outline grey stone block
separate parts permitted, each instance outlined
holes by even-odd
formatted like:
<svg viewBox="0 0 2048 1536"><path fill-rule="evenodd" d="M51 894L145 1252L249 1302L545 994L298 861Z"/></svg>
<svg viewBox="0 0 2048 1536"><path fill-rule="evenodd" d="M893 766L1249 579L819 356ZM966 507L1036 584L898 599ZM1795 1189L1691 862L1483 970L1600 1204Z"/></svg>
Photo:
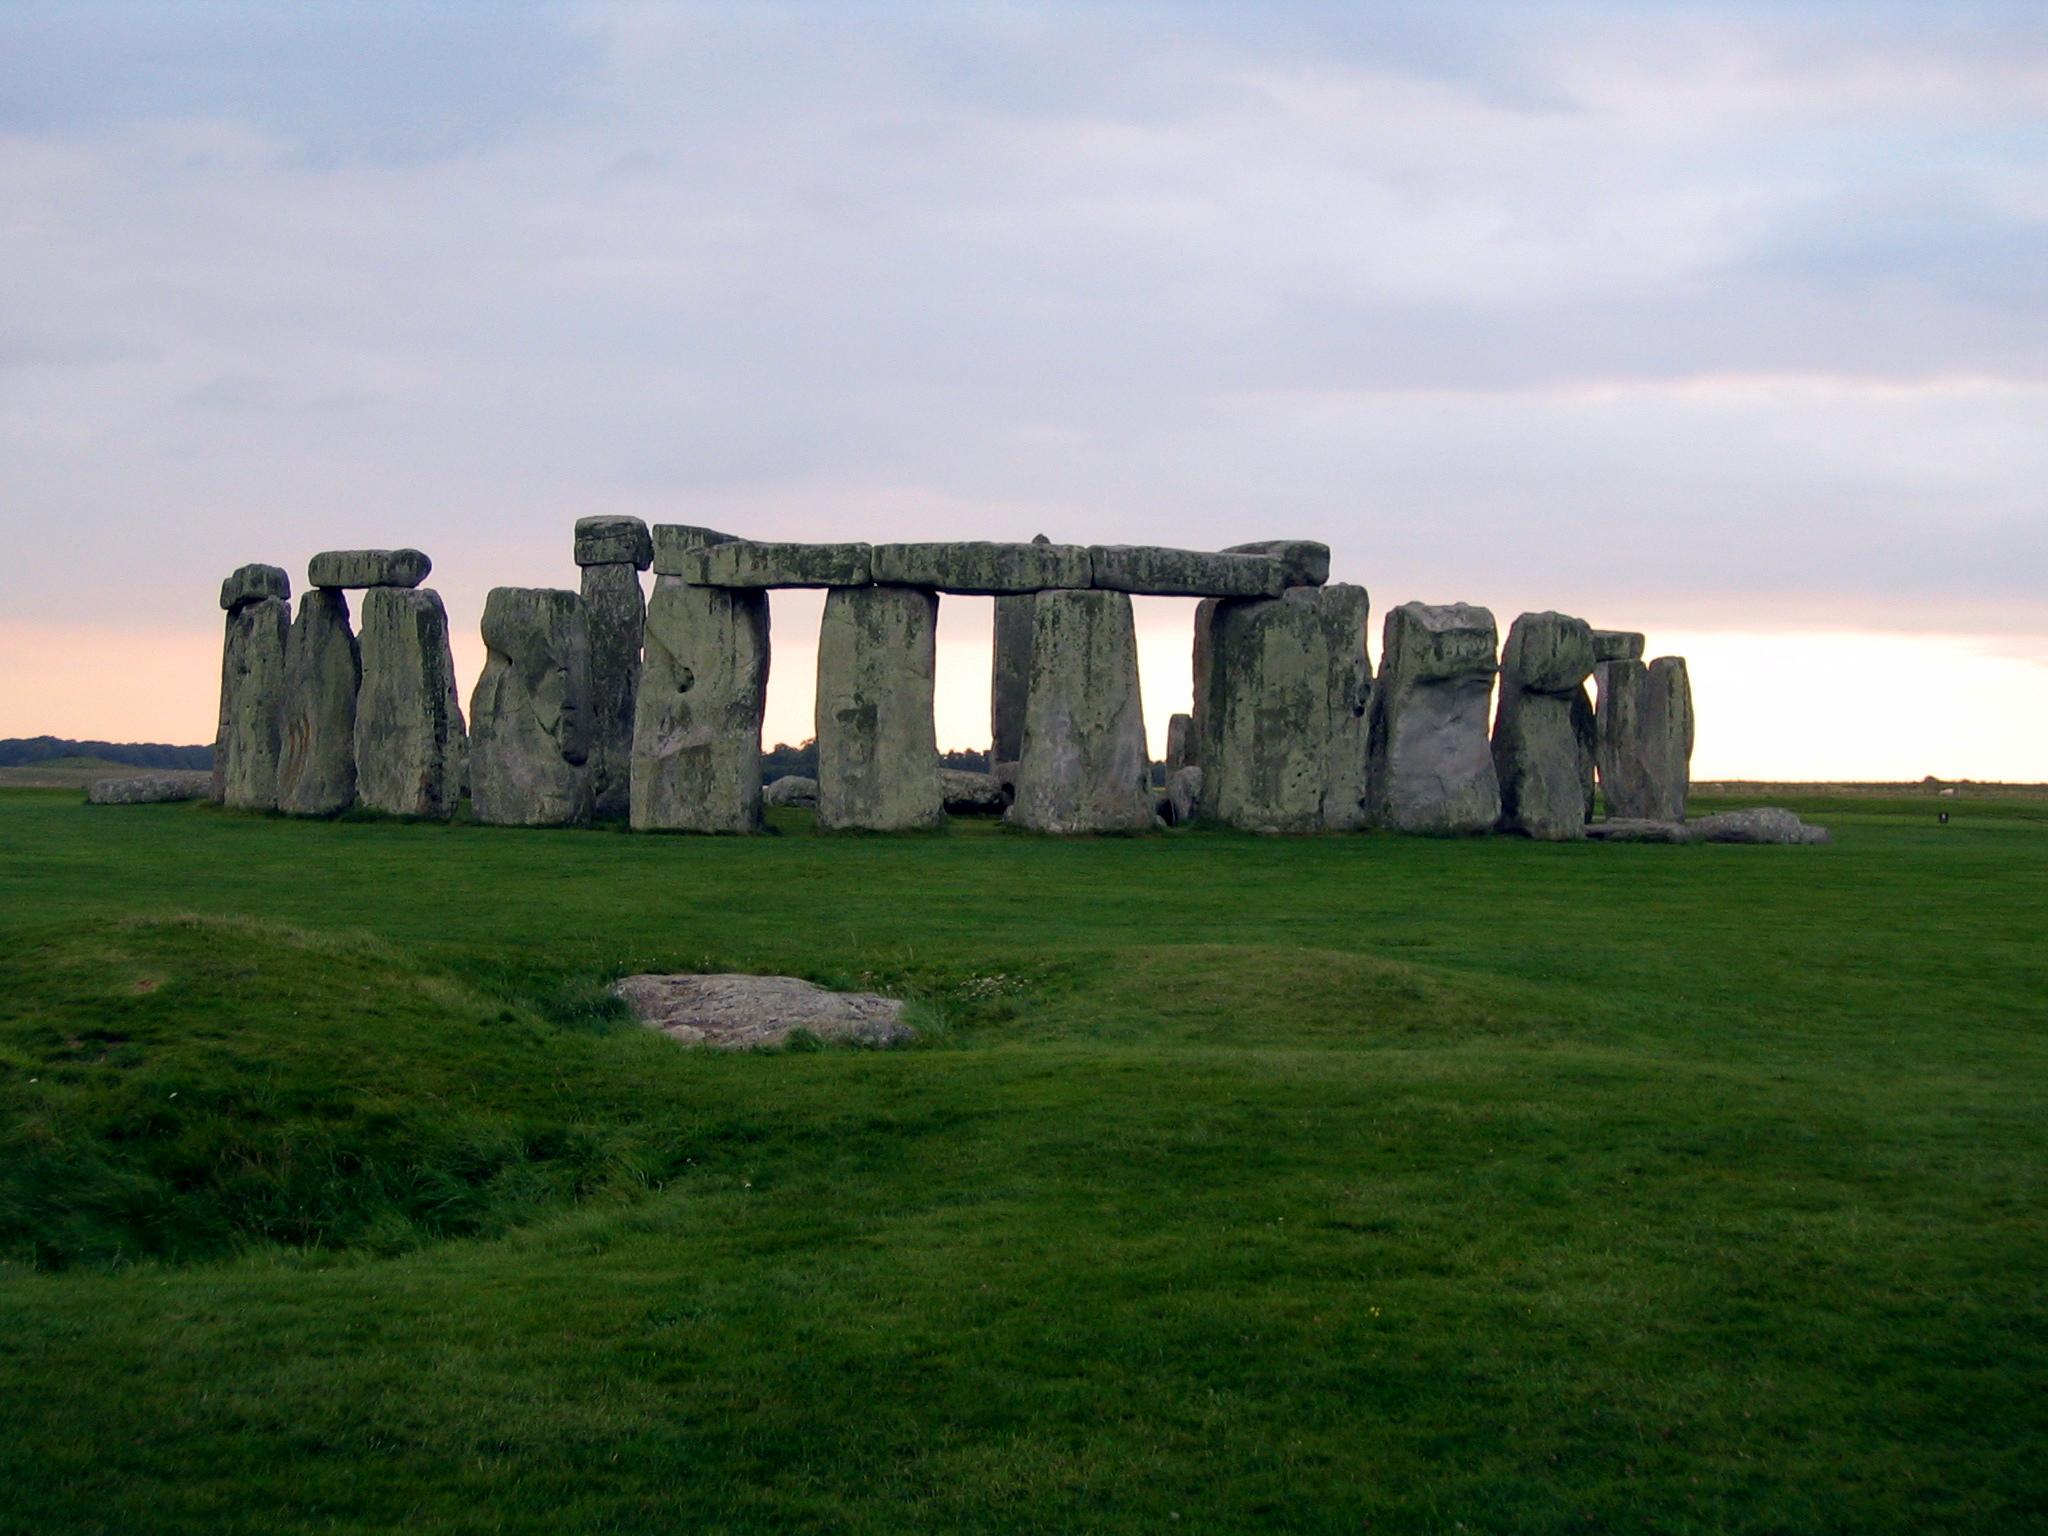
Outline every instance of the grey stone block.
<svg viewBox="0 0 2048 1536"><path fill-rule="evenodd" d="M488 593L481 626L487 655L471 701L469 755L471 812L476 821L496 825L535 826L577 825L592 819L592 795L589 766L591 741L590 642L580 594L558 589L498 587Z"/></svg>
<svg viewBox="0 0 2048 1536"><path fill-rule="evenodd" d="M629 563L609 562L581 567L581 592L590 648L590 773L594 816L622 820L629 815L632 745L646 607L637 567Z"/></svg>
<svg viewBox="0 0 2048 1536"><path fill-rule="evenodd" d="M247 604L269 598L288 601L291 594L290 578L282 568L264 564L249 564L236 569L222 583L219 601L221 609L230 613Z"/></svg>
<svg viewBox="0 0 2048 1536"><path fill-rule="evenodd" d="M315 555L309 563L308 578L310 586L341 589L362 589L379 587L416 588L424 582L432 568L430 559L421 551L408 549L376 549L329 551Z"/></svg>
<svg viewBox="0 0 2048 1536"><path fill-rule="evenodd" d="M653 570L658 574L678 574L685 559L694 552L711 545L732 542L735 536L716 530L695 525L657 524L651 529Z"/></svg>
<svg viewBox="0 0 2048 1536"><path fill-rule="evenodd" d="M339 589L316 587L303 595L287 641L283 730L277 801L279 810L296 815L333 815L351 807L356 800L355 719L361 676L360 650L353 632L346 594Z"/></svg>
<svg viewBox="0 0 2048 1536"><path fill-rule="evenodd" d="M864 543L775 543L734 539L681 552L674 560L674 573L693 584L730 589L753 590L798 587L857 587L871 584L871 546ZM657 549L657 570L662 571L661 550Z"/></svg>
<svg viewBox="0 0 2048 1536"><path fill-rule="evenodd" d="M1330 548L1318 541L1282 539L1251 542L1227 547L1222 553L1270 556L1281 561L1285 586L1322 586L1328 582L1330 571Z"/></svg>
<svg viewBox="0 0 2048 1536"><path fill-rule="evenodd" d="M1372 697L1369 745L1371 818L1375 824L1403 832L1448 835L1490 832L1500 817L1500 795L1488 728L1492 687L1496 668L1496 628L1490 611L1477 606L1409 603L1390 610L1385 622L1379 678Z"/></svg>
<svg viewBox="0 0 2048 1536"><path fill-rule="evenodd" d="M997 597L994 602L991 714L992 741L991 761L1014 764L1020 757L1030 678L1034 594Z"/></svg>
<svg viewBox="0 0 2048 1536"><path fill-rule="evenodd" d="M1216 553L1145 546L1090 546L1088 552L1094 589L1136 594L1205 597L1277 597L1287 586L1284 562L1269 555Z"/></svg>
<svg viewBox="0 0 2048 1536"><path fill-rule="evenodd" d="M818 824L829 829L905 830L938 826L944 818L933 717L937 597L931 591L899 586L834 587L828 594L820 629L815 715L819 781Z"/></svg>
<svg viewBox="0 0 2048 1536"><path fill-rule="evenodd" d="M1036 596L1026 719L1010 821L1025 828L1056 833L1150 830L1154 823L1139 685L1134 622L1128 595L1104 591L1052 591Z"/></svg>
<svg viewBox="0 0 2048 1536"><path fill-rule="evenodd" d="M614 564L630 565L638 570L647 570L653 559L653 543L648 527L640 518L618 515L600 515L577 519L574 530L574 561L580 567Z"/></svg>
<svg viewBox="0 0 2048 1536"><path fill-rule="evenodd" d="M1594 629L1592 633L1595 664L1612 661L1641 659L1645 653L1645 637L1642 633Z"/></svg>
<svg viewBox="0 0 2048 1536"><path fill-rule="evenodd" d="M876 584L898 584L966 595L1010 595L1050 589L1088 587L1090 575L1089 551L1084 547L1046 543L932 542L879 544L872 547L872 578Z"/></svg>
<svg viewBox="0 0 2048 1536"><path fill-rule="evenodd" d="M355 746L358 803L391 814L431 818L450 818L459 805L466 769L466 735L456 688L445 608L437 591L383 586L368 589L362 602L359 638L362 678L356 709Z"/></svg>
<svg viewBox="0 0 2048 1536"><path fill-rule="evenodd" d="M1499 699L1491 747L1501 792L1501 828L1541 840L1571 840L1582 836L1586 820L1580 737L1574 722L1575 701L1594 663L1590 627L1582 620L1553 612L1522 614L1511 627L1502 655Z"/></svg>
<svg viewBox="0 0 2048 1536"><path fill-rule="evenodd" d="M700 586L671 575L659 576L648 605L642 674L637 697L631 784L631 824L637 829L743 833L758 830L761 818L760 735L769 665L769 617L766 593Z"/></svg>
<svg viewBox="0 0 2048 1536"><path fill-rule="evenodd" d="M235 809L270 810L277 805L277 780L281 746L290 609L280 596L238 602L226 620L220 733L216 743L222 803Z"/></svg>

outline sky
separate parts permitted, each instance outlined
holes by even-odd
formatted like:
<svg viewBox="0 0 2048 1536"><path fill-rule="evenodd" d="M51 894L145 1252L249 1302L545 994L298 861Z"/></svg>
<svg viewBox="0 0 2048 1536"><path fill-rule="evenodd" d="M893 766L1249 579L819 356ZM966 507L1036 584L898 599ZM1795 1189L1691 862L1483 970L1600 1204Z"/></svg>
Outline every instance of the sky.
<svg viewBox="0 0 2048 1536"><path fill-rule="evenodd" d="M483 660L476 622L492 585L575 585L569 534L577 516L612 512L796 539L1030 538L1213 547L1269 536L1320 538L1381 614L1410 599L1575 613L1688 657L1699 717L1696 777L2048 779L2048 5L2028 3L948 4L128 4L7 0L0 27L0 733L202 742L216 712L222 574L257 559L293 573L322 548L415 545L433 556L466 687ZM987 745L988 602L942 604L937 715L941 746ZM776 596L768 742L809 736L818 594ZM1189 603L1137 603L1151 749L1189 697Z"/></svg>

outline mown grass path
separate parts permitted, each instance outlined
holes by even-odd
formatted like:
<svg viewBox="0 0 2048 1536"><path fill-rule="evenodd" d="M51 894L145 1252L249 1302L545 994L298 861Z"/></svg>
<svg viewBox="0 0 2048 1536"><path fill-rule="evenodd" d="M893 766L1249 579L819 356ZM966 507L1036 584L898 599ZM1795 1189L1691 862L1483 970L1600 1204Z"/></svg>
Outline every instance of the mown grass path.
<svg viewBox="0 0 2048 1536"><path fill-rule="evenodd" d="M5 792L0 819L0 1529L28 1531L708 1530L1978 1531L2048 1524L2048 1218L2048 805L1967 805L1943 828L1925 801L1802 803L1838 835L1827 849L1661 848L1188 835L1057 843L974 826L922 838L818 838L793 814L775 837L713 840L248 818L199 807L84 808L70 795ZM898 1053L687 1054L624 1023L602 1001L610 976L634 969L773 970L912 996L929 1043Z"/></svg>

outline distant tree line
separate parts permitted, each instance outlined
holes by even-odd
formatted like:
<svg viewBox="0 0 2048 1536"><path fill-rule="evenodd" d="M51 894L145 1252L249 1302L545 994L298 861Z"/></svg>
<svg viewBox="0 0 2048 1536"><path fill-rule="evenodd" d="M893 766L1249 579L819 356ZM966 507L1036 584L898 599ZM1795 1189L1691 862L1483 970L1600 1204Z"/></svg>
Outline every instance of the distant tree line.
<svg viewBox="0 0 2048 1536"><path fill-rule="evenodd" d="M762 774L764 785L786 776L817 777L817 750L815 738L808 738L796 746L780 743L762 753ZM941 768L980 772L990 771L989 753L985 751L955 750L940 753Z"/></svg>
<svg viewBox="0 0 2048 1536"><path fill-rule="evenodd" d="M212 745L181 746L155 743L114 743L42 736L0 739L0 767L28 766L60 758L85 757L139 767L206 770L212 768L214 755Z"/></svg>

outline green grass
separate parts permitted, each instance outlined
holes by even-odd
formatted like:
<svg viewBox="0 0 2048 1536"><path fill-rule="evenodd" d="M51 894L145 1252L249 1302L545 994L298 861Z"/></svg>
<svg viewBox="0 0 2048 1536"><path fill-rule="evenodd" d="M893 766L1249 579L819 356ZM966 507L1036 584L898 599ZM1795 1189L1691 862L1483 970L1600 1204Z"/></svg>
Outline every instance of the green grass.
<svg viewBox="0 0 2048 1536"><path fill-rule="evenodd" d="M1822 850L1189 835L1061 843L968 824L925 838L817 838L800 812L751 841L242 817L197 804L87 809L72 794L0 793L0 1531L2005 1531L2048 1528L2048 942L2048 803L1949 803L1851 796L1800 803L1838 837ZM927 1043L901 1052L687 1053L617 1017L603 985L631 969L778 971L910 996Z"/></svg>

